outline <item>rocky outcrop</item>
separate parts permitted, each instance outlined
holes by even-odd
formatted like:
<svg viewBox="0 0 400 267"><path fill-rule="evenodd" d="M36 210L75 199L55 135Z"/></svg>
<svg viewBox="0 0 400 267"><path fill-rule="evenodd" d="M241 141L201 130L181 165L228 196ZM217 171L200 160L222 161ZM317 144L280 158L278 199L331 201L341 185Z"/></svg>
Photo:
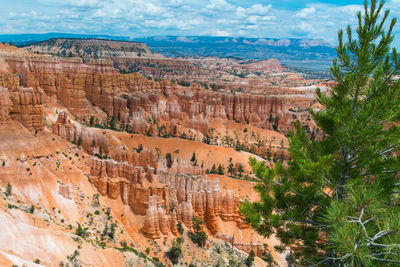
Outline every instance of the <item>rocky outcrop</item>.
<svg viewBox="0 0 400 267"><path fill-rule="evenodd" d="M129 115L128 113L127 100L121 97L123 93L139 91L146 89L152 89L154 82L150 81L136 74L122 75L114 68L111 60L100 60L90 61L84 64L80 58L63 58L39 56L18 57L11 55L3 55L5 61L9 72L19 75L24 86L43 90L47 96L61 102L75 117L88 120L94 114L94 107L98 107L104 110L109 116L113 116L122 121L126 121ZM8 83L4 79L3 83Z"/></svg>
<svg viewBox="0 0 400 267"><path fill-rule="evenodd" d="M23 86L33 88L35 92L42 90L48 98L62 103L74 117L88 121L92 116L96 117L102 111L129 126L132 132L143 134L148 130L152 132L155 125L153 118L169 122L173 120L180 123L185 127L197 130L204 134L208 134L208 126L212 119L227 119L264 128L277 130L286 133L292 128L292 122L296 119L287 114L287 110L283 108L288 99L284 96L239 93L235 95L227 92L215 92L201 88L198 84L194 84L189 88L180 86L175 83L168 81L156 82L145 78L137 74L121 74L113 66L112 61L104 59L92 60L84 63L81 58L61 58L46 56L31 55L22 57L8 55L2 55L11 75L0 77L0 84L7 84L7 88L13 84L14 75L18 75ZM169 133L173 133L173 127L168 129ZM301 105L307 105L308 101Z"/></svg>
<svg viewBox="0 0 400 267"><path fill-rule="evenodd" d="M159 172L158 175L158 181L168 187L174 195L168 206L173 207L178 207L178 218L189 228L192 226L191 217L196 216L205 221L208 228L214 234L219 231L217 224L217 217L219 217L225 221L235 221L240 222L241 220L238 209L239 200L228 191L225 195L220 191L218 179L214 179L212 187L209 181L203 176L198 176L183 174L175 174Z"/></svg>
<svg viewBox="0 0 400 267"><path fill-rule="evenodd" d="M10 116L9 111L11 104L9 93L7 88L0 87L0 122L9 120Z"/></svg>
<svg viewBox="0 0 400 267"><path fill-rule="evenodd" d="M68 141L76 144L84 149L87 153L92 154L107 155L109 151L108 139L105 133L100 133L90 128L88 128L79 124L72 123L68 116L66 112L61 112L58 117L56 123L52 127L52 132L55 134Z"/></svg>
<svg viewBox="0 0 400 267"><path fill-rule="evenodd" d="M132 128L132 132L138 134L145 134L146 130L146 123L145 114L143 110L141 111L133 112L131 116L132 118L132 122L131 124Z"/></svg>
<svg viewBox="0 0 400 267"><path fill-rule="evenodd" d="M246 90L232 94L229 89L232 84L217 92L206 90L204 85L197 83L192 83L191 87L180 86L175 82L164 80L157 82L151 79L147 79L135 73L121 74L114 66L118 65L117 61L112 61L109 56L99 55L97 60L94 55L90 55L91 59L83 60L79 57L65 58L33 54L21 49L9 53L5 52L0 54L4 67L9 73L0 74L0 86L8 88L10 93L21 86L33 88L35 93L40 92L45 93L44 99L53 103L58 102L65 106L72 115L79 120L89 121L91 117L95 118L100 124L104 123L107 116L112 117L123 123L121 127L134 133L164 136L178 136L183 132L187 133L187 129L193 129L206 135L209 129L209 125L213 119L232 120L244 124L249 124L262 128L278 131L285 134L292 129L294 120L308 121L306 110L313 105L314 94L315 88L279 88L279 86L259 88L257 81L246 86ZM193 65L183 61L151 59L140 59L144 65L170 64L180 66L186 69ZM279 68L279 62L271 60L257 62L242 68L268 68L272 66ZM63 39L61 43L65 41L73 43L81 41ZM100 53L108 53L107 47L98 51ZM35 121L30 128L40 128ZM165 127L164 132L160 135L160 128ZM289 73L286 79L291 79ZM26 116L20 118L26 121Z"/></svg>
<svg viewBox="0 0 400 267"><path fill-rule="evenodd" d="M159 213L157 206L157 197L155 196L150 196L149 205L149 206L147 210L143 228L142 230L145 236L149 238L156 239L160 238L161 236L160 226Z"/></svg>
<svg viewBox="0 0 400 267"><path fill-rule="evenodd" d="M149 170L151 168L157 168L159 164L158 163L159 160L157 155L153 152L145 148L143 148L140 152L134 151L136 150L131 151L120 149L111 157L117 161L123 162L127 162L134 166L140 166L144 167Z"/></svg>
<svg viewBox="0 0 400 267"><path fill-rule="evenodd" d="M164 158L160 158L157 163L157 167L158 169L166 172L175 174L182 173L190 174L195 175L204 175L205 171L204 169L199 166L194 166L190 163L182 158L182 157L178 159L179 158L175 157L170 168L168 170L167 166L166 161Z"/></svg>
<svg viewBox="0 0 400 267"><path fill-rule="evenodd" d="M288 111L288 97L267 91L254 85L254 92L238 90L239 80L230 88L205 89L207 84L193 84L189 87L177 85L186 83L164 80L159 82L134 74L121 74L109 60L83 60L79 58L60 58L49 56L26 54L4 55L0 44L0 123L16 119L28 129L43 130L43 120L52 132L67 141L73 143L92 156L89 180L102 196L113 200L113 213L118 214L131 210L138 225L126 228L136 235L139 228L146 237L155 239L173 235L179 236L178 226L182 225L190 230L193 226L193 216L205 221L206 232L216 236L248 227L239 211L240 199L231 192L220 189L217 178L211 181L204 176L204 170L196 160L192 162L180 157L174 157L169 169L165 159L145 148L132 149L132 145L140 143L148 147L159 146L164 153L176 149L171 144L189 144L190 141L172 141L164 145L160 138L147 138L103 129L108 128L141 134L178 137L199 141L205 136L204 143L211 137L211 144L224 145L216 135L223 136L219 130L213 135L209 125L225 127L228 140L228 128L240 142L246 143L246 136L271 133L249 127L227 122L229 120L284 132L289 129L295 115L301 119L301 107L293 111ZM52 148L58 145L67 149L69 153L80 154L78 163L70 157L71 171L62 168L57 173L43 173L44 177L65 174L67 183L84 182L90 157L82 155L75 146L66 146L66 142L45 134L39 134L37 138L30 136L38 142L54 140L47 145ZM84 197L73 194L75 186L60 184L55 189L60 197L77 200ZM261 245L235 242L236 246L248 252L254 250L258 256L262 250ZM39 166L48 162L50 171L54 161L41 160L27 178L32 179L40 172ZM40 149L36 144L33 148L42 154L64 157L51 149ZM263 154L271 151L262 151L269 139L258 139L264 142L256 153ZM9 156L3 163L6 172L13 160ZM116 220L124 223L133 221L121 215ZM244 235L243 240L249 241L247 236L252 230L240 231ZM191 151L181 149L177 155L187 155ZM207 149L206 145L196 144L195 149ZM205 153L199 151L198 161L202 161ZM307 106L309 100L304 100L300 106ZM54 124L54 112L60 113ZM43 110L49 113L44 121ZM158 142L145 145L150 139ZM151 60L142 64L157 64ZM218 152L212 161L220 159ZM243 143L243 150L251 149ZM117 203L123 203L124 207L117 207ZM229 153L237 153L232 150L223 150ZM235 163L240 159L234 154ZM97 128L82 126L91 124ZM296 88L291 91L308 90ZM284 142L279 149L284 150ZM89 188L85 186L81 189L85 191Z"/></svg>
<svg viewBox="0 0 400 267"><path fill-rule="evenodd" d="M11 98L13 103L12 108L10 112L11 118L20 121L27 129L32 130L41 130L44 128L43 119L43 110L41 98L41 94L34 92L33 88L20 88L20 90L15 92L11 92Z"/></svg>
<svg viewBox="0 0 400 267"><path fill-rule="evenodd" d="M160 54L154 52L149 49L146 44L129 41L122 41L99 39L74 39L52 38L52 39L33 44L24 48L29 51L41 53L53 54L66 57L71 55L76 56L80 56L86 58L94 58L96 59L101 58L116 59L120 58L123 59L146 58L163 59L164 57Z"/></svg>
<svg viewBox="0 0 400 267"><path fill-rule="evenodd" d="M238 209L240 200L229 191L222 193L219 187L219 179L214 179L212 184L203 175L186 174L181 172L165 172L164 160L159 160L157 167L157 174L154 174L155 170L147 164L147 167L138 166L141 155L149 154L145 149L139 153L135 152L131 153L120 154L120 159L124 159L124 162L109 159L105 160L93 159L91 167L90 180L96 187L102 195L106 195L110 198L115 199L121 197L124 204L129 205L134 213L138 215L145 215L145 221L142 232L149 238L159 238L170 233L178 235L176 225L180 220L187 228L192 228L192 218L196 216L205 221L207 226L211 233L215 234L219 232L217 218L227 221L237 222L238 226L243 227L243 221ZM178 171L186 170L177 166ZM175 164L179 165L177 160Z"/></svg>
<svg viewBox="0 0 400 267"><path fill-rule="evenodd" d="M41 95L37 93L31 88L20 88L18 87L14 90L10 90L6 88L0 87L0 121L6 121L10 119L16 120L22 123L27 129L32 130L41 130L44 128L43 119L43 108L41 104Z"/></svg>
<svg viewBox="0 0 400 267"><path fill-rule="evenodd" d="M65 198L66 198L71 200L72 198L72 193L69 186L61 183L58 183L58 194L64 197Z"/></svg>
<svg viewBox="0 0 400 267"><path fill-rule="evenodd" d="M252 63L246 64L242 64L241 67L244 68L254 69L272 72L283 72L286 70L277 59L271 58L273 59L270 59L259 61Z"/></svg>
<svg viewBox="0 0 400 267"><path fill-rule="evenodd" d="M217 216L218 214L216 209L217 207L216 203L217 199L215 195L214 195L212 191L208 191L206 195L206 212L204 216L207 227L209 228L212 234L216 234L218 230L217 227Z"/></svg>
<svg viewBox="0 0 400 267"><path fill-rule="evenodd" d="M6 88L10 91L18 91L20 88L20 80L19 75L15 74L7 73L0 73L0 87L2 87Z"/></svg>
<svg viewBox="0 0 400 267"><path fill-rule="evenodd" d="M169 223L170 227L171 233L176 236L180 235L179 234L177 226L178 223L176 211L174 210L173 210L171 215L170 218L170 225Z"/></svg>
<svg viewBox="0 0 400 267"><path fill-rule="evenodd" d="M165 121L181 121L185 127L201 131L204 134L208 133L208 127L211 120L216 119L233 120L240 123L249 124L264 128L278 130L286 132L292 127L293 118L285 115L285 111L283 107L285 99L281 97L260 95L217 93L194 87L189 91L182 91L179 87L173 86L165 92L166 99L150 94L144 94L132 95L128 97L128 107L133 121L132 125L134 133L144 133L146 128L146 113L155 118L160 118Z"/></svg>
<svg viewBox="0 0 400 267"><path fill-rule="evenodd" d="M145 215L149 205L150 196L158 196L159 205L165 203L165 195L168 194L168 189L158 183L153 167L147 166L146 171L142 166L136 166L127 162L119 162L111 159L103 160L93 158L91 165L91 173L90 180L96 187L102 195L106 195L111 198L114 199L121 197L123 203L131 207L135 214ZM148 153L148 151L142 151L139 155Z"/></svg>
<svg viewBox="0 0 400 267"><path fill-rule="evenodd" d="M266 252L264 245L256 242L252 242L245 244L246 243L235 242L234 236L227 236L223 234L219 233L214 236L225 241L231 245L232 245L241 250L247 252L245 253L249 253L252 251L254 252L256 256L263 256Z"/></svg>

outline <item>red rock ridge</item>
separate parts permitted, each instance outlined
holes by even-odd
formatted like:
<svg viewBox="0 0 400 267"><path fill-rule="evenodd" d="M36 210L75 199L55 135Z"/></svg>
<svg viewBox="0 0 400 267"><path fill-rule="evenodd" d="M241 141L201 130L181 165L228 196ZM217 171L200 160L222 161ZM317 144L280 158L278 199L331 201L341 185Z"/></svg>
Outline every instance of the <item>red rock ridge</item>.
<svg viewBox="0 0 400 267"><path fill-rule="evenodd" d="M7 88L0 87L0 121L16 120L22 123L24 127L30 130L41 130L44 128L43 119L43 108L41 104L41 95L37 93L36 94L32 88L19 88L10 92Z"/></svg>
<svg viewBox="0 0 400 267"><path fill-rule="evenodd" d="M248 64L242 64L241 67L253 69L257 69L266 71L277 72L283 72L286 70L277 59L272 58L272 59L263 60Z"/></svg>
<svg viewBox="0 0 400 267"><path fill-rule="evenodd" d="M190 88L182 87L169 81L156 82L144 78L137 74L120 74L113 66L110 60L94 60L84 64L80 58L59 58L47 56L29 56L21 57L13 55L2 55L8 71L21 77L21 82L24 86L33 88L35 92L43 91L49 99L53 99L63 104L76 118L88 120L103 110L106 114L131 125L133 133L145 133L147 129L154 127L146 121L153 116L168 122L173 120L181 122L185 127L201 131L203 134L207 134L209 122L214 119L227 119L268 129L273 129L273 124L276 124L276 130L286 134L293 126L293 118L284 107L288 100L283 96L239 93L235 95L224 92L215 92L203 89L195 84ZM0 80L8 88L16 86L15 76L2 76ZM171 128L166 130L171 133ZM154 132L154 128L149 131Z"/></svg>

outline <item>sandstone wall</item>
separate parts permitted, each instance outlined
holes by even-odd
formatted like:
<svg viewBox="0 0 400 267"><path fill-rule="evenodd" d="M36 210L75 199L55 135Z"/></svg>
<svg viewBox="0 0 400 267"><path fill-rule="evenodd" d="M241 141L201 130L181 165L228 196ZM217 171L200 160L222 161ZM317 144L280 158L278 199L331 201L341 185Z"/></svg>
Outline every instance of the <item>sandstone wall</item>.
<svg viewBox="0 0 400 267"><path fill-rule="evenodd" d="M61 112L58 117L56 123L52 127L52 131L53 133L70 142L72 142L82 147L87 153L91 154L108 155L109 151L108 139L106 135L97 131L93 131L89 128L84 127L79 124L74 124L69 120L66 112Z"/></svg>
<svg viewBox="0 0 400 267"><path fill-rule="evenodd" d="M143 232L147 237L155 239L170 233L177 234L176 223L180 221L188 227L192 228L192 217L196 216L205 221L208 229L214 234L219 232L217 221L217 216L224 221L236 221L239 227L246 227L240 214L238 208L240 200L229 191L222 193L219 187L219 182L217 178L212 185L205 176L180 173L169 173L159 170L155 175L152 167L134 166L130 163L111 160L92 159L90 181L96 186L100 193L114 199L120 197L125 205L129 205L134 213L140 215L145 215Z"/></svg>
<svg viewBox="0 0 400 267"><path fill-rule="evenodd" d="M0 87L0 122L9 120L10 116L9 112L10 110L11 103L9 94L7 88Z"/></svg>
<svg viewBox="0 0 400 267"><path fill-rule="evenodd" d="M0 87L0 121L7 121L10 119L16 120L22 123L27 129L32 130L41 130L44 128L43 119L43 108L41 104L41 94L37 93L31 88L18 88L18 87L11 91L6 88Z"/></svg>
<svg viewBox="0 0 400 267"><path fill-rule="evenodd" d="M252 242L245 244L246 243L235 242L235 240L233 236L227 236L223 234L216 234L216 237L223 240L232 245L232 244L239 249L244 251L247 253L251 253L249 252L254 251L255 255L260 257L264 255L266 251L264 245L256 242Z"/></svg>
<svg viewBox="0 0 400 267"><path fill-rule="evenodd" d="M214 92L210 90L206 90L195 83L190 87L182 87L173 82L166 80L159 82L147 79L135 73L127 74L120 74L118 70L114 68L114 62L105 59L93 60L84 63L81 58L60 58L52 56L36 55L22 50L23 52L8 53L4 51L0 54L4 67L9 73L0 73L0 86L7 88L12 92L19 90L20 84L25 87L33 88L35 94L42 92L46 94L46 99L51 99L64 105L75 118L89 120L91 116L98 117L99 113L103 111L109 116L113 116L118 120L130 125L133 133L145 134L147 130L151 133L155 131L152 118L162 119L164 124L174 121L185 127L201 131L205 135L208 131L209 121L218 118L232 120L242 123L249 124L268 129L274 129L285 134L293 127L293 122L297 119L304 121L308 119L303 116L302 112L293 113L288 111L289 107L294 107L303 110L311 106L311 98L304 95L297 97L293 91L288 96L281 92L250 94L246 93ZM134 59L132 64L137 61L142 61L143 65L170 64L177 64L185 70L191 66L183 61L178 63L164 59ZM29 127L37 128L37 119L33 118ZM30 116L39 112L36 108L31 108ZM21 115L20 120L27 120L25 115ZM172 133L173 126L166 131Z"/></svg>

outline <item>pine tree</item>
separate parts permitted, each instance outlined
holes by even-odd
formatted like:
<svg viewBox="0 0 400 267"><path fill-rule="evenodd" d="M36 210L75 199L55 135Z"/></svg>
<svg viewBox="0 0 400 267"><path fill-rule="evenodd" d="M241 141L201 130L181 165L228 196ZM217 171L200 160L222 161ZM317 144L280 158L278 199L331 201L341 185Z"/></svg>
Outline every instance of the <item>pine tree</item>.
<svg viewBox="0 0 400 267"><path fill-rule="evenodd" d="M192 162L196 161L196 154L194 151L192 157L190 161Z"/></svg>
<svg viewBox="0 0 400 267"><path fill-rule="evenodd" d="M220 175L223 175L224 173L224 167L220 164L219 164L217 169L217 173Z"/></svg>
<svg viewBox="0 0 400 267"><path fill-rule="evenodd" d="M245 265L248 266L252 266L253 262L254 262L255 254L253 250L251 250L248 256L245 261Z"/></svg>
<svg viewBox="0 0 400 267"><path fill-rule="evenodd" d="M237 151L241 151L243 148L239 141L238 139L235 145L235 150Z"/></svg>
<svg viewBox="0 0 400 267"><path fill-rule="evenodd" d="M228 168L227 172L231 174L231 176L233 176L235 172L235 170L234 165L231 161L228 166Z"/></svg>
<svg viewBox="0 0 400 267"><path fill-rule="evenodd" d="M113 115L112 115L109 122L109 127L110 129L115 130L116 122L115 116Z"/></svg>
<svg viewBox="0 0 400 267"><path fill-rule="evenodd" d="M239 172L239 176L241 179L242 176L243 171L244 173L244 169L242 164L238 164L237 171Z"/></svg>
<svg viewBox="0 0 400 267"><path fill-rule="evenodd" d="M214 163L210 171L211 174L217 174L217 172L215 164Z"/></svg>
<svg viewBox="0 0 400 267"><path fill-rule="evenodd" d="M172 157L171 153L166 153L165 157L166 159L167 167L170 168L171 168L172 164Z"/></svg>
<svg viewBox="0 0 400 267"><path fill-rule="evenodd" d="M250 225L263 235L268 236L274 233L282 244L274 248L281 252L290 250L295 265L363 266L374 266L400 263L400 223L399 182L400 162L399 158L400 132L398 125L400 118L400 81L394 77L399 74L400 64L396 50L389 51L393 37L392 33L396 20L392 20L387 30L384 29L390 11L382 12L383 2L379 4L372 0L369 7L366 0L364 14L358 13L358 25L355 34L349 25L347 28L347 43L343 39L343 32L339 31L339 43L336 49L338 58L334 60L331 70L336 84L327 95L317 91L318 101L324 107L322 112L310 112L314 120L323 133L321 140L310 140L297 121L296 134L290 134L289 159L287 168L278 162L271 168L266 168L264 162L258 162L252 157L249 162L260 181L256 187L262 201L254 203L246 202L240 207Z"/></svg>
<svg viewBox="0 0 400 267"><path fill-rule="evenodd" d="M95 119L92 115L89 120L89 125L92 126L94 125L94 119Z"/></svg>

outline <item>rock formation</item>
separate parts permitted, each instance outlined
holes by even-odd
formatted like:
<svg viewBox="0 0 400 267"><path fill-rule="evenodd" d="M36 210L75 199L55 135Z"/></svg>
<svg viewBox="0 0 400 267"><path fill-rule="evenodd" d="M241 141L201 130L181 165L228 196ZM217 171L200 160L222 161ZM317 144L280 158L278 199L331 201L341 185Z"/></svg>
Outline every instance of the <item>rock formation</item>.
<svg viewBox="0 0 400 267"><path fill-rule="evenodd" d="M72 142L85 149L89 154L108 155L108 140L106 134L93 131L89 128L84 127L79 124L72 123L68 116L66 112L61 112L59 115L55 124L53 124L52 131L53 133L70 142Z"/></svg>
<svg viewBox="0 0 400 267"><path fill-rule="evenodd" d="M44 128L43 119L43 108L41 105L41 95L37 93L31 88L24 88L16 87L14 91L13 88L11 91L7 88L0 87L0 121L6 121L10 119L16 120L22 123L27 129L32 130L41 130Z"/></svg>
<svg viewBox="0 0 400 267"><path fill-rule="evenodd" d="M149 205L149 206L146 212L146 215L143 229L142 230L145 236L153 239L157 239L161 237L160 227L159 216L159 211L157 207L157 197L155 196L150 196Z"/></svg>
<svg viewBox="0 0 400 267"><path fill-rule="evenodd" d="M55 38L44 41L25 47L26 50L39 53L54 54L65 57L69 55L80 56L86 58L96 58L94 59L102 58L127 60L136 58L161 59L165 59L162 55L154 52L149 49L146 44L142 43L127 41L119 41L100 39L72 39Z"/></svg>
<svg viewBox="0 0 400 267"><path fill-rule="evenodd" d="M286 134L293 126L294 118L287 108L293 105L285 95L271 94L240 93L234 94L225 91L217 92L205 89L194 83L190 89L169 81L158 82L146 79L138 74L120 74L118 70L113 67L113 61L106 59L91 60L83 62L81 58L62 58L34 55L21 57L8 55L3 55L9 74L0 76L0 86L10 89L18 78L23 86L33 88L31 95L25 90L21 91L20 96L13 99L22 105L34 105L27 111L32 118L33 122L27 122L27 114L23 114L19 117L31 128L40 128L38 119L34 116L41 113L37 106L40 102L40 98L36 92L44 92L47 98L62 103L75 118L88 121L92 117L100 118L99 113L103 112L103 119L108 116L129 125L133 133L145 134L146 130L153 131L155 126L153 118L169 123L173 120L180 123L186 127L207 134L210 122L214 119L233 120L240 123L249 124L268 129L274 129ZM296 103L304 109L309 108L312 98L297 96ZM165 129L171 134L173 129Z"/></svg>
<svg viewBox="0 0 400 267"><path fill-rule="evenodd" d="M246 243L235 242L233 236L228 236L218 233L220 234L216 234L216 237L223 240L232 245L232 241L234 246L239 249L246 252L247 253L251 253L249 252L254 251L255 255L258 256L262 256L265 254L266 250L263 244L262 244L255 242L254 243L252 242L245 244Z"/></svg>
<svg viewBox="0 0 400 267"><path fill-rule="evenodd" d="M72 199L72 193L69 186L61 183L58 183L58 193L63 196L63 197L68 199Z"/></svg>
<svg viewBox="0 0 400 267"><path fill-rule="evenodd" d="M28 187L34 179L39 184L51 177L55 179L62 177L64 183L51 183L36 188L44 191L55 190L55 196L84 203L87 198L77 194L77 190L96 190L103 196L101 200L107 203L123 203L123 207L112 206L114 213L132 211L140 225L124 228L142 238L142 234L149 238L156 239L179 234L177 225L181 223L184 227L192 229L194 216L204 221L208 231L216 237L229 241L225 225L240 230L248 227L239 211L240 199L232 191L221 190L217 178L211 182L205 175L205 169L182 157L175 156L168 169L166 159L159 155L160 151L171 151L171 144L190 144L208 137L220 124L226 132L226 139L238 138L243 144L240 149L261 155L278 151L286 159L284 136L264 130L271 129L285 133L290 129L294 120L308 121L304 111L308 107L319 108L312 103L314 87L297 88L260 88L254 83L241 90L234 84L219 88L197 83L188 84L183 81L157 80L144 77L136 73L123 74L113 66L132 67L136 59L127 59L117 62L107 59L60 58L48 55L36 55L20 49L0 45L0 125L8 138L14 138L16 132L29 139L33 152L25 153L25 148L21 148L11 158L7 153L1 154L0 173L8 175L16 170L27 170L15 174L16 187L24 183L19 177L29 180ZM247 252L254 250L257 256L264 252L262 244L235 242L235 246ZM157 135L161 137L178 137L189 140L170 140L164 145L160 138L153 138L127 134L121 131L145 135ZM181 64L162 58L163 65L179 67L183 72L195 67L190 64ZM233 153L235 170L245 154L229 148L223 149ZM220 150L217 148L197 143L190 151L181 151L175 155L189 155L199 147ZM158 58L138 59L142 65L156 64ZM113 214L118 222L126 223L125 217L119 214ZM75 206L71 219L81 220ZM251 134L257 135L246 148L246 140ZM33 135L32 131L45 129L46 133ZM76 145L70 145L51 134L48 130L63 139ZM131 149L139 143L145 144L146 148ZM227 145L220 139L210 145ZM215 138L225 135L217 129ZM90 166L89 185L86 180L90 161ZM200 151L199 159L204 160L204 151ZM274 61L269 67L279 69ZM213 158L204 165L214 164ZM253 68L263 68L265 62ZM80 189L76 186L77 181L83 185ZM289 74L287 80L297 78ZM20 165L15 168L11 168L15 162ZM149 140L157 142L146 145ZM44 146L37 145L47 140ZM3 147L12 147L7 142ZM54 112L59 114L54 120ZM50 201L54 197L44 197ZM253 146L257 140L258 148ZM64 152L59 156L61 147ZM162 149L155 148L154 143ZM17 190L22 193L28 190Z"/></svg>
<svg viewBox="0 0 400 267"><path fill-rule="evenodd" d="M277 59L271 58L273 59L269 59L255 62L256 63L242 64L241 67L245 68L261 70L265 71L276 72L283 72L286 70L285 69L280 63Z"/></svg>
<svg viewBox="0 0 400 267"><path fill-rule="evenodd" d="M0 122L9 120L10 116L9 111L11 105L8 90L7 88L0 87Z"/></svg>
<svg viewBox="0 0 400 267"><path fill-rule="evenodd" d="M232 192L228 191L224 194L220 191L218 179L214 179L212 186L206 177L199 175L180 173L168 173L160 170L154 175L154 169L148 166L146 172L143 167L137 166L130 162L120 162L110 159L106 160L92 159L90 181L96 186L100 193L114 199L121 197L123 203L130 206L135 214L146 216L143 232L148 238L158 238L171 232L177 235L176 222L181 221L187 228L192 228L192 217L196 216L205 221L206 225L213 234L218 233L217 216L224 221L235 221L242 227L243 222L238 210L239 199L233 196ZM140 154L147 153L143 150Z"/></svg>

